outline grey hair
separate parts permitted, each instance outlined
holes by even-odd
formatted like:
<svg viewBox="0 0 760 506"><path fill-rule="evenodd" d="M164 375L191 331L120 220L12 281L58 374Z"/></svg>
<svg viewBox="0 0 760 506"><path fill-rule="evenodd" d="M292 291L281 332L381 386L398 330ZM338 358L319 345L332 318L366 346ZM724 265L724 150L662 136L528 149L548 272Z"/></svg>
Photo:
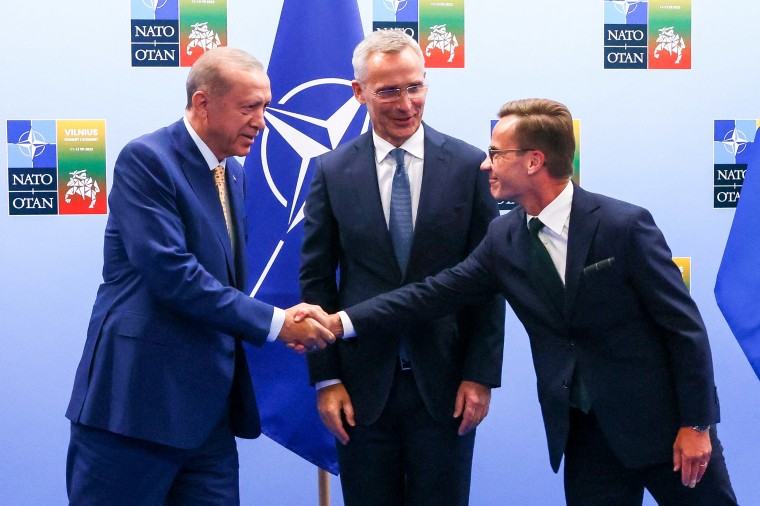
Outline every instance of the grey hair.
<svg viewBox="0 0 760 506"><path fill-rule="evenodd" d="M203 90L213 96L223 96L228 90L230 86L225 71L232 68L254 72L259 71L264 72L264 66L255 58L243 50L224 46L220 46L203 54L193 65L188 75L186 82L187 103L185 108L190 109L192 105L192 97L198 90Z"/></svg>
<svg viewBox="0 0 760 506"><path fill-rule="evenodd" d="M424 68L424 58L421 50L417 42L411 37L402 31L389 29L374 31L358 44L353 52L352 63L354 71L354 78L361 83L365 82L367 75L367 63L370 57L375 53L398 53L407 48L411 48L418 57Z"/></svg>

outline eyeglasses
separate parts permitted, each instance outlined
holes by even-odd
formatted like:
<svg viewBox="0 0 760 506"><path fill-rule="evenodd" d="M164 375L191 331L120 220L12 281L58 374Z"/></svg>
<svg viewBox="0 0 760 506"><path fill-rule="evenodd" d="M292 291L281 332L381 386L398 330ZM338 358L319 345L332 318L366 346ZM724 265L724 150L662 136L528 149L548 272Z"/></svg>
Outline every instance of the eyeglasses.
<svg viewBox="0 0 760 506"><path fill-rule="evenodd" d="M398 100L402 95L403 89L395 88L391 89L385 89L377 91L373 91L372 93L379 102L388 103ZM409 99L418 99L424 97L428 90L428 84L418 84L416 85L412 85L405 88L407 95Z"/></svg>
<svg viewBox="0 0 760 506"><path fill-rule="evenodd" d="M512 152L516 152L533 151L535 148L523 148L501 149L496 149L488 147L488 155L492 163L495 157L496 156L501 153Z"/></svg>

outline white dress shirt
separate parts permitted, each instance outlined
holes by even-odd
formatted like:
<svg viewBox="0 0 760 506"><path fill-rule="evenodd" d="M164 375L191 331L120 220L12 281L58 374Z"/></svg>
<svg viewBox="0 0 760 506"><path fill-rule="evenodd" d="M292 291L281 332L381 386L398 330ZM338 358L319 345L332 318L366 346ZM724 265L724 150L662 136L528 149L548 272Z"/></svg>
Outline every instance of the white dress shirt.
<svg viewBox="0 0 760 506"><path fill-rule="evenodd" d="M573 184L568 181L567 185L563 191L539 213L538 218L545 225L537 234L547 250L564 285L565 277L569 224L573 193ZM533 217L526 213L526 227Z"/></svg>

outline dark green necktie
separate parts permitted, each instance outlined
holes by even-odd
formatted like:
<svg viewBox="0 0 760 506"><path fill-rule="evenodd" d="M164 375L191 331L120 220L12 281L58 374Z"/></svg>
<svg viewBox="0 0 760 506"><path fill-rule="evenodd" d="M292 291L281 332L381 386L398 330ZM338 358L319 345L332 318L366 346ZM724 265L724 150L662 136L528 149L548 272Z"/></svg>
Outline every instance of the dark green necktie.
<svg viewBox="0 0 760 506"><path fill-rule="evenodd" d="M564 315L565 287L548 252L538 236L539 231L545 226L538 218L534 217L529 222L529 227L531 239L531 263L530 267L532 275L542 283L551 296L553 301L560 312Z"/></svg>
<svg viewBox="0 0 760 506"><path fill-rule="evenodd" d="M538 233L545 225L535 216L528 222L531 239L531 274L543 284L552 297L553 301L564 317L565 308L565 287L548 252L538 236ZM570 405L586 413L591 409L591 398L586 386L582 371L577 362L571 384Z"/></svg>

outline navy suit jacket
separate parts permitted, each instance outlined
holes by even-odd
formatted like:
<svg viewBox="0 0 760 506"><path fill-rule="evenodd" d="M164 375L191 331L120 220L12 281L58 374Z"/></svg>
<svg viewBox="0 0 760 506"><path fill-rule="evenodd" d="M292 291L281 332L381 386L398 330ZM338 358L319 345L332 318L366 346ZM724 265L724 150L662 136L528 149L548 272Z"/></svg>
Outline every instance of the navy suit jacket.
<svg viewBox="0 0 760 506"><path fill-rule="evenodd" d="M346 309L359 334L380 324L402 324L420 316L428 317L449 311L496 290L504 294L529 335L537 379L538 395L544 419L552 467L557 472L568 436L570 383L577 363L582 364L598 422L611 448L627 467L641 467L672 460L672 447L679 427L716 423L719 418L718 400L714 385L711 353L703 321L687 290L665 240L648 210L587 191L575 186L571 211L566 269L566 298L563 312L558 309L540 283L535 284L529 276L530 247L525 211L520 207L494 221L481 245L462 263L423 282ZM612 257L615 261L597 270L585 268Z"/></svg>
<svg viewBox="0 0 760 506"><path fill-rule="evenodd" d="M316 170L306 204L300 275L301 293L304 301L317 304L331 312L424 278L456 264L467 256L482 239L490 222L499 213L489 191L487 175L478 169L485 156L483 152L461 141L442 134L425 125L423 178L412 246L406 274L402 275L395 256L380 198L372 134L368 132L316 160ZM407 345L419 391L430 414L441 421L451 421L457 389L463 379L494 387L500 386L503 352L504 300L493 296L487 303L443 316L435 320L418 321L404 328L382 334L382 339L348 339L308 356L311 383L336 378L342 381L351 397L357 423L374 423L385 406L398 362L399 342L403 335L414 335ZM375 330L364 328L359 336L375 334Z"/></svg>
<svg viewBox="0 0 760 506"><path fill-rule="evenodd" d="M239 163L232 158L227 159L228 192L237 238L234 252L231 246L213 176L181 120L127 144L116 161L109 201L110 213L105 231L103 281L98 291L66 416L74 422L179 448L195 448L203 442L230 406L232 430L241 437L256 437L260 432L259 418L241 339L259 345L266 341L274 308L249 297L245 292L245 248L244 173Z"/></svg>

